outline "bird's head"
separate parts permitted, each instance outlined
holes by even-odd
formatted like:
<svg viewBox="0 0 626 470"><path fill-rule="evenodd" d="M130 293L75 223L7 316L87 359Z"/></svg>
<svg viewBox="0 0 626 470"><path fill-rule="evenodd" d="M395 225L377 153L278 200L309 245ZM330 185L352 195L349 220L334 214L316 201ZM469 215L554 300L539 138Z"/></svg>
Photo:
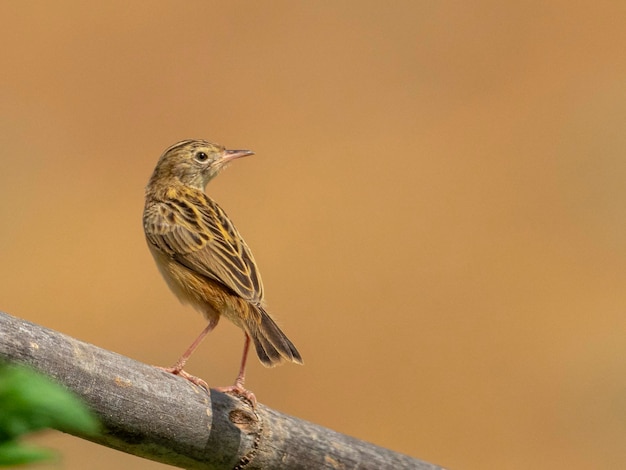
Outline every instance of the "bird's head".
<svg viewBox="0 0 626 470"><path fill-rule="evenodd" d="M209 181L213 178L232 160L254 154L249 150L229 150L218 144L202 140L186 140L177 143L165 150L158 162L149 184L158 181L168 182L174 179L185 185L203 190Z"/></svg>

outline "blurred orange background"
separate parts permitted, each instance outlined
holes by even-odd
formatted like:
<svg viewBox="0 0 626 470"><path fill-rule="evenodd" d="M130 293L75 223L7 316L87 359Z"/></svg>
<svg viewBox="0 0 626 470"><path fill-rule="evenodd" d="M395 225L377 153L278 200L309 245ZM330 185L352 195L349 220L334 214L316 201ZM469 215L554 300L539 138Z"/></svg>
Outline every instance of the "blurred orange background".
<svg viewBox="0 0 626 470"><path fill-rule="evenodd" d="M626 10L622 2L408 2L106 2L1 2L2 29L0 219L0 309L150 364L171 365L205 325L199 314L179 303L161 279L145 244L142 228L143 189L162 150L182 138L206 138L233 148L251 148L257 156L237 162L210 184L207 191L231 216L251 247L263 273L269 308L304 356L305 367L290 365L268 370L252 359L247 383L264 405L448 468L481 469L626 468L626 215L623 202L626 197ZM215 385L230 385L236 374L242 346L242 333L224 320L194 355L186 369ZM65 469L161 468L165 466L49 431L35 441L60 450Z"/></svg>

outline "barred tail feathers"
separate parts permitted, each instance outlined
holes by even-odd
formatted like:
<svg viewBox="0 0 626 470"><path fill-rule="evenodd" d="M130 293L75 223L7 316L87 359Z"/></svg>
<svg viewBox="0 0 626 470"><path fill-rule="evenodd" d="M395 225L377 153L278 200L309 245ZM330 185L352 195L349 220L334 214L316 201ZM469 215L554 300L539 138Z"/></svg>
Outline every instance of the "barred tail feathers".
<svg viewBox="0 0 626 470"><path fill-rule="evenodd" d="M267 367L272 367L286 361L303 364L302 358L294 345L281 330L267 312L260 306L254 306L255 310L258 312L259 316L245 326L246 330L253 342L258 356L261 362Z"/></svg>

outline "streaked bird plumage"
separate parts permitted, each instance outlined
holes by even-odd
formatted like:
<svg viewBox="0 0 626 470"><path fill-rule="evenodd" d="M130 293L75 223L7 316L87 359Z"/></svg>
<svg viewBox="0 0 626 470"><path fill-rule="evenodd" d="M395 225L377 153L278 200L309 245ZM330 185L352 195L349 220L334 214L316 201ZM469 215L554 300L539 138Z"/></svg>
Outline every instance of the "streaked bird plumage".
<svg viewBox="0 0 626 470"><path fill-rule="evenodd" d="M204 193L204 186L232 160L253 154L246 150L228 151L222 146L201 140L184 140L167 149L160 158L146 189L146 201L143 218L144 229L148 245L162 274L169 286L182 302L189 303L201 312L209 322L204 332L170 372L193 378L182 371L182 367L204 335L213 329L222 314L245 331L246 339L240 375L233 389L243 391L243 377L249 337L253 341L257 354L264 365L273 366L285 361L302 363L301 355L264 308L263 301L264 294L262 281L256 263L250 250L232 222L218 204Z"/></svg>

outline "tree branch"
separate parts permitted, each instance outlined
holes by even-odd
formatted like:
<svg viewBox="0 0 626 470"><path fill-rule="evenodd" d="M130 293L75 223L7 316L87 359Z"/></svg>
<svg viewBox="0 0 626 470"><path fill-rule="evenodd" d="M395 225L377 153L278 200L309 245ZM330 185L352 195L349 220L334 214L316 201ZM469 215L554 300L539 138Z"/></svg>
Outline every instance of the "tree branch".
<svg viewBox="0 0 626 470"><path fill-rule="evenodd" d="M349 469L358 468L363 470L400 469L436 470L442 468L278 412L259 404L254 410L244 401L213 390L209 394L187 381L148 365L80 341L60 333L0 312L0 358L12 363L27 365L63 384L83 399L98 414L104 430L99 436L78 436L112 448L160 462L189 469Z"/></svg>

